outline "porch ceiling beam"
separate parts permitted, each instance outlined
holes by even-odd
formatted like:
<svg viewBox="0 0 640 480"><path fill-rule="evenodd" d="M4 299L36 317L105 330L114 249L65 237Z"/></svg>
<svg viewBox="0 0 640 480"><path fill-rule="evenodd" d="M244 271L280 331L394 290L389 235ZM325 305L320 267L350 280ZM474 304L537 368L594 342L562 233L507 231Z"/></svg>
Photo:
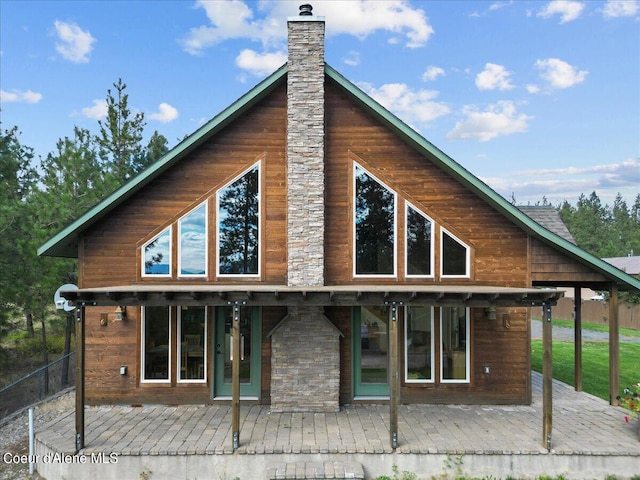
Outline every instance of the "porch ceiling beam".
<svg viewBox="0 0 640 480"><path fill-rule="evenodd" d="M86 289L75 291L62 292L62 296L74 303L91 301L97 305L112 306L123 305L144 306L182 305L186 306L209 305L214 306L227 305L229 301L242 301L252 305L271 306L284 306L304 303L310 305L354 306L359 305L381 305L387 302L401 302L406 305L436 306L450 306L463 304L470 307L506 306L521 307L539 306L550 303L554 304L564 293L548 289L502 289L494 287L463 286L459 287L426 287L422 289L414 287L350 287L343 286L327 287L312 287L301 289L279 286L252 285L250 289L245 290L238 287L210 285L143 286L137 285L130 287L121 287Z"/></svg>

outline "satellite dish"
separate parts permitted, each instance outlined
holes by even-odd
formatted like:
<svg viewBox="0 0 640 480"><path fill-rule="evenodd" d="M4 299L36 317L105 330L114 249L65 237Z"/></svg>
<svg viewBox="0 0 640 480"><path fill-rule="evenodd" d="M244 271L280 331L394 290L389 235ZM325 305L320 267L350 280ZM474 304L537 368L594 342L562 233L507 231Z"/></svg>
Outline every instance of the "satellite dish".
<svg viewBox="0 0 640 480"><path fill-rule="evenodd" d="M76 306L71 306L68 301L61 295L60 291L77 291L78 287L74 284L65 284L58 288L54 295L54 300L56 309L61 310L68 312L75 310Z"/></svg>

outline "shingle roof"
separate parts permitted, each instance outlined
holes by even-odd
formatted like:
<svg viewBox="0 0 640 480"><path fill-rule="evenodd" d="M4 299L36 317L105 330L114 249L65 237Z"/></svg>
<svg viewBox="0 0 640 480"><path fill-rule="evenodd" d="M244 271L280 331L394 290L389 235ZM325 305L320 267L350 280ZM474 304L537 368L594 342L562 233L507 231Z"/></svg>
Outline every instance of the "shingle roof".
<svg viewBox="0 0 640 480"><path fill-rule="evenodd" d="M577 243L562 220L557 210L551 206L518 206L517 208L537 223L545 228L575 245L577 245Z"/></svg>
<svg viewBox="0 0 640 480"><path fill-rule="evenodd" d="M615 257L603 258L603 260L607 262L630 275L640 275L640 256L628 256L624 257Z"/></svg>

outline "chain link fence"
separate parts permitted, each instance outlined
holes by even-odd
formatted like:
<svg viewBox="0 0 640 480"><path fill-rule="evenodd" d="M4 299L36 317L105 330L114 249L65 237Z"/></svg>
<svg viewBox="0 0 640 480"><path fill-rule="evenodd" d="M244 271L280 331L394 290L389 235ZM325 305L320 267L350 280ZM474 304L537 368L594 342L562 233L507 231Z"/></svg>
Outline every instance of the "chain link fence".
<svg viewBox="0 0 640 480"><path fill-rule="evenodd" d="M5 387L0 390L0 422L9 415L27 406L37 402L66 388L75 385L75 350L68 354L36 370Z"/></svg>

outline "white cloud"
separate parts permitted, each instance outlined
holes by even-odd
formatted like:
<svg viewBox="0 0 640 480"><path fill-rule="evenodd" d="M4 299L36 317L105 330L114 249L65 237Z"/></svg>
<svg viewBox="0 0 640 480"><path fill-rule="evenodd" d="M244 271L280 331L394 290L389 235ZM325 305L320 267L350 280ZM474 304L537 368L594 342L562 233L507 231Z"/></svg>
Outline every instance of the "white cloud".
<svg viewBox="0 0 640 480"><path fill-rule="evenodd" d="M502 91L514 88L510 81L511 72L507 71L505 67L501 65L490 63L486 63L484 70L476 76L475 84L479 90L493 90L498 89Z"/></svg>
<svg viewBox="0 0 640 480"><path fill-rule="evenodd" d="M93 44L97 41L88 31L82 30L79 26L73 23L69 23L55 20L54 24L57 36L59 41L56 44L56 49L65 59L75 63L87 63L89 60L89 55L93 49Z"/></svg>
<svg viewBox="0 0 640 480"><path fill-rule="evenodd" d="M527 84L525 88L526 88L527 92L531 94L536 94L540 92L541 90L541 89L538 85L532 84Z"/></svg>
<svg viewBox="0 0 640 480"><path fill-rule="evenodd" d="M236 59L236 65L240 68L248 71L256 76L262 76L270 74L283 65L287 59L286 54L281 52L260 54L250 49L243 49Z"/></svg>
<svg viewBox="0 0 640 480"><path fill-rule="evenodd" d="M358 66L360 63L360 56L359 52L352 50L348 52L347 56L343 57L343 63L350 66Z"/></svg>
<svg viewBox="0 0 640 480"><path fill-rule="evenodd" d="M265 15L258 19L246 2L239 0L222 0L214 1L198 0L195 7L205 9L210 24L192 28L181 42L184 50L193 55L201 54L207 48L229 39L243 38L261 42L264 48L280 48L286 37L286 17L298 15L297 4L290 2L259 2L256 11ZM313 3L314 15L325 16L327 35L349 34L362 39L379 30L390 32L395 36L402 36L407 48L423 47L434 32L423 10L415 8L403 1L380 1L370 0L343 2L317 0Z"/></svg>
<svg viewBox="0 0 640 480"><path fill-rule="evenodd" d="M579 18L585 6L582 2L571 0L554 0L547 4L545 8L538 12L538 16L544 18L550 18L556 15L560 15L560 23L567 23Z"/></svg>
<svg viewBox="0 0 640 480"><path fill-rule="evenodd" d="M608 0L603 10L603 14L605 18L613 18L620 17L635 16L640 9L638 0Z"/></svg>
<svg viewBox="0 0 640 480"><path fill-rule="evenodd" d="M432 65L427 68L427 70L423 73L422 77L422 81L432 81L436 80L438 76L444 76L445 74L445 70L439 67L437 67Z"/></svg>
<svg viewBox="0 0 640 480"><path fill-rule="evenodd" d="M479 111L477 107L470 105L464 107L463 112L466 118L462 121L456 123L455 127L447 135L447 139L454 140L476 139L485 142L497 137L517 133L525 132L528 127L528 123L533 117L521 113L517 113L515 104L510 101L502 101L491 105L484 111Z"/></svg>
<svg viewBox="0 0 640 480"><path fill-rule="evenodd" d="M368 94L386 108L391 111L407 123L428 123L446 114L450 113L450 108L444 103L434 101L438 95L438 91L428 90L413 90L405 84L399 83L393 84L386 84L377 89L369 85L360 85L366 90Z"/></svg>
<svg viewBox="0 0 640 480"><path fill-rule="evenodd" d="M159 111L155 113L150 114L149 117L150 119L159 121L162 123L168 123L178 118L179 114L178 110L174 107L167 103L164 102L159 105Z"/></svg>
<svg viewBox="0 0 640 480"><path fill-rule="evenodd" d="M542 71L541 77L547 81L552 88L561 89L571 87L584 81L588 73L586 70L577 70L575 67L564 61L556 58L550 58L536 61L535 67Z"/></svg>
<svg viewBox="0 0 640 480"><path fill-rule="evenodd" d="M93 106L82 108L82 114L87 117L98 120L102 119L106 117L108 112L108 107L105 99L98 99L93 101Z"/></svg>
<svg viewBox="0 0 640 480"><path fill-rule="evenodd" d="M34 104L40 102L44 96L42 94L29 90L25 91L15 90L10 91L0 90L0 103L27 103Z"/></svg>

